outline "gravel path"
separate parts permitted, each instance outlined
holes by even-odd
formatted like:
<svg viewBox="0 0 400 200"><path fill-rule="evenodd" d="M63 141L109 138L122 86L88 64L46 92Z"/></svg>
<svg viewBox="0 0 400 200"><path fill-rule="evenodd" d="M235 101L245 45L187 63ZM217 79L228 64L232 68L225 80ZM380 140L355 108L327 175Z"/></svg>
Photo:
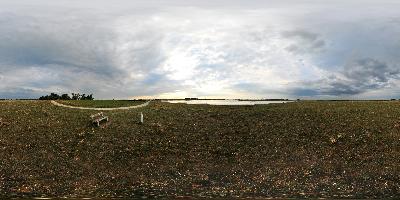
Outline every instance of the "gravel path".
<svg viewBox="0 0 400 200"><path fill-rule="evenodd" d="M145 103L138 105L126 107L108 108L96 108L82 107L78 107L62 104L52 100L51 103L57 106L68 108L76 109L87 110L94 110L103 111L120 110L125 110L130 109L139 108L143 107L148 106L151 101L149 101Z"/></svg>

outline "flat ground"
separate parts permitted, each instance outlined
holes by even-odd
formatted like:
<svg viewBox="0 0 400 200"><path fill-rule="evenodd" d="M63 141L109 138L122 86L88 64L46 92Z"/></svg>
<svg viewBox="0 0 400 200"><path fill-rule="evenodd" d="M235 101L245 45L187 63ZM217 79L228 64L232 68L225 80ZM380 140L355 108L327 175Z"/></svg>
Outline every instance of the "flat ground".
<svg viewBox="0 0 400 200"><path fill-rule="evenodd" d="M307 101L291 103L250 106L218 106L173 104L153 102L147 107L132 110L104 111L112 121L103 128L93 128L88 117L96 111L70 109L54 106L48 101L0 101L0 197L44 196L57 197L150 197L177 196L208 197L279 197L283 198L320 197L343 198L400 198L400 102L317 102ZM140 111L144 113L145 119L142 125L138 123Z"/></svg>
<svg viewBox="0 0 400 200"><path fill-rule="evenodd" d="M62 104L67 105L79 107L83 107L100 108L110 108L123 107L134 106L142 104L146 102L147 101L135 100L98 100L94 101L86 100L79 101L71 100L60 100L56 102L58 102Z"/></svg>

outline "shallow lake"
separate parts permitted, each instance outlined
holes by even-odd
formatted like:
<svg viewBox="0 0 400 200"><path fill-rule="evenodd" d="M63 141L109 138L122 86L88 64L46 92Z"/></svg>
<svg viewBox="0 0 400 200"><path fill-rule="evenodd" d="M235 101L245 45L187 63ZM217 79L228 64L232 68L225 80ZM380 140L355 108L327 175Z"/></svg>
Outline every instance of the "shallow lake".
<svg viewBox="0 0 400 200"><path fill-rule="evenodd" d="M244 100L238 101L240 100L168 100L170 101L165 101L163 102L176 103L197 104L219 105L253 105L262 104L281 103L288 103L293 101L258 101Z"/></svg>

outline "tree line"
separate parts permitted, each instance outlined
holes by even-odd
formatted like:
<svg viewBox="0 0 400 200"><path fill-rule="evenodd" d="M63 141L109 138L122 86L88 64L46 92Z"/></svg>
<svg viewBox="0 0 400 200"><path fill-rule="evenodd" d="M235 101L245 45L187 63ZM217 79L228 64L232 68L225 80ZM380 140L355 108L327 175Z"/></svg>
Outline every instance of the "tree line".
<svg viewBox="0 0 400 200"><path fill-rule="evenodd" d="M88 95L84 94L74 93L70 94L73 96L68 96L70 95L66 94L59 95L55 93L51 93L50 95L43 96L38 99L41 100L94 100L93 94Z"/></svg>

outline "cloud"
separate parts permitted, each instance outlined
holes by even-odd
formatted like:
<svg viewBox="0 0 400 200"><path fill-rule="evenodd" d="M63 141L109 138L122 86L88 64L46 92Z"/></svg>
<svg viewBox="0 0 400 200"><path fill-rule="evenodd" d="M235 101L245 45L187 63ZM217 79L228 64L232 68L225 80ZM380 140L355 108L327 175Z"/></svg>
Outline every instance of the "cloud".
<svg viewBox="0 0 400 200"><path fill-rule="evenodd" d="M286 31L282 32L282 37L290 39L294 39L293 43L286 47L285 49L290 52L297 54L314 53L320 52L321 51L325 48L326 44L326 43L323 39L322 40L318 34L302 30L294 30L292 31Z"/></svg>
<svg viewBox="0 0 400 200"><path fill-rule="evenodd" d="M31 88L44 94L48 92L93 92L99 98L115 97L125 98L136 94L140 95L150 93L147 88L152 88L154 92L163 92L162 88L155 90L153 86L144 88L149 79L154 81L153 85L159 85L160 80L168 81L152 72L158 68L164 60L163 53L161 49L162 34L157 32L157 27L136 20L126 19L122 23L115 19L107 21L95 16L86 16L81 20L76 20L83 15L77 12L75 17L69 16L64 18L59 16L56 20L36 13L29 17L1 14L12 21L0 21L0 70L4 73L2 83L10 88ZM16 89L14 91L21 94L9 95L13 91L8 89L7 92L2 92L2 96L23 96L22 94L36 94L29 97L37 97L39 93L29 93ZM136 25L132 30L124 30L126 23L130 22ZM114 24L120 29L113 29ZM168 85L176 85L170 81ZM164 81L161 85L166 85Z"/></svg>
<svg viewBox="0 0 400 200"><path fill-rule="evenodd" d="M135 96L176 96L183 95L205 97L286 97L306 96L318 98L325 95L334 97L358 95L374 91L388 91L397 88L399 54L398 35L400 28L392 20L398 18L398 5L376 7L377 2L367 1L330 1L322 3L318 1L266 1L220 0L209 2L174 0L166 2L161 0L141 1L116 0L120 3L99 0L65 1L34 0L35 3L22 0L3 3L0 10L0 97L37 97L51 92L68 93L72 92L93 93L98 98L127 98ZM352 8L358 4L357 12ZM325 13L341 13L329 15Z"/></svg>
<svg viewBox="0 0 400 200"><path fill-rule="evenodd" d="M385 88L400 77L400 68L397 66L388 65L387 63L371 58L366 58L362 59L358 59L345 65L343 69L337 73L315 81L304 81L297 84L303 86L293 89L292 90L293 94L299 96L327 96L358 95L370 91Z"/></svg>

